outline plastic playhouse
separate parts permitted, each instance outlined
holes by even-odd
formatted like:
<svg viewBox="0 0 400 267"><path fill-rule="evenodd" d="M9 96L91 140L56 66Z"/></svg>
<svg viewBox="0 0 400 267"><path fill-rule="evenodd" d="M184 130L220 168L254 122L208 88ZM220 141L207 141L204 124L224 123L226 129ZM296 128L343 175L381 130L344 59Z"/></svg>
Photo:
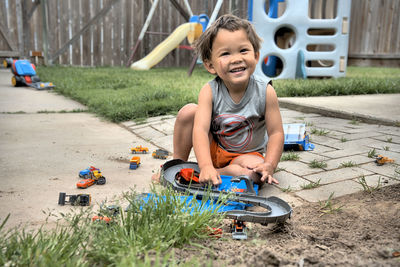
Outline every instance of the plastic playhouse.
<svg viewBox="0 0 400 267"><path fill-rule="evenodd" d="M258 35L264 40L260 52L260 60L255 71L256 75L279 79L317 77L341 77L345 76L347 61L350 20L351 0L338 0L336 5L329 6L329 10L332 14L328 18L314 17L310 13L310 1L286 0L270 0L268 9L265 0L249 0L248 13L249 20L253 23ZM284 6L284 11L280 12L279 6Z"/></svg>
<svg viewBox="0 0 400 267"><path fill-rule="evenodd" d="M36 68L34 64L33 64L27 60L15 60L8 58L3 62L5 67L10 67L13 75L11 82L14 87L23 86L28 86L34 88L38 90L50 89L54 88L53 83L49 82L42 82L36 72Z"/></svg>

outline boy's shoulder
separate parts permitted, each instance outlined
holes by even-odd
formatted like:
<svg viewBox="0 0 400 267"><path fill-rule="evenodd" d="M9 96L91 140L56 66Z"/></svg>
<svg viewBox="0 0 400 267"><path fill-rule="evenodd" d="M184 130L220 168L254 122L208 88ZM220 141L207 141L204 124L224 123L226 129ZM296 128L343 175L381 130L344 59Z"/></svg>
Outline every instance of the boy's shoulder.
<svg viewBox="0 0 400 267"><path fill-rule="evenodd" d="M272 80L269 78L265 76L254 75L254 74L250 76L250 80L253 79L255 83L262 84L266 85L265 86L265 87L269 84L273 85L272 84Z"/></svg>

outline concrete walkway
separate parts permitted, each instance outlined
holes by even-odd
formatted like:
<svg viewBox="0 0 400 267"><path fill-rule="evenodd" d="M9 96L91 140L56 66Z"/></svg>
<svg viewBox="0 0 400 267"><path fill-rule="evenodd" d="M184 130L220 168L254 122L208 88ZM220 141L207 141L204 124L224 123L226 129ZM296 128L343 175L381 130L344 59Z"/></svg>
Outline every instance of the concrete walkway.
<svg viewBox="0 0 400 267"><path fill-rule="evenodd" d="M57 205L59 191L67 194L90 193L96 206L106 199L119 198L123 192L135 187L139 191L149 191L151 176L165 161L152 158L150 154L140 155L142 164L137 170L129 170L130 148L139 145L148 147L150 152L158 148L163 148L172 152L172 137L175 118L171 115L152 118L140 124L130 121L119 124L113 124L84 111L85 107L80 104L49 91L37 91L26 87L14 88L10 84L11 74L8 70L0 69L0 182L0 220L4 219L7 214L12 213L8 225L13 226L25 221L32 225L42 223L45 217L41 211L48 210L66 212L70 207ZM296 206L308 201L312 202L328 199L331 193L336 197L364 190L358 179L363 176L369 186L377 186L379 180L381 186L385 186L400 182L400 166L400 127L391 126L400 120L400 108L394 107L390 116L380 113L373 114L373 109L368 105L362 106L370 98L374 98L375 106L389 107L389 103L400 95L366 96L346 97L351 101L346 103L341 97L323 97L311 103L319 108L312 111L321 113L328 108L342 114L349 113L370 116L379 119L373 124L364 123L350 117L346 119L329 117L325 115L296 111L310 104L311 99L294 98L280 100L282 104L291 102L291 110L282 106L281 111L284 123L304 123L315 147L313 151L294 152L300 157L298 161L281 161L275 177L280 181L280 185L267 185L259 192L265 196L277 196ZM78 172L91 165L99 167L108 181L105 186L95 185L83 191L76 188ZM378 153L394 159L396 163L377 166L367 153L374 149ZM314 161L321 161L327 164L322 168L311 168L309 164ZM319 185L312 189L303 188L312 183ZM195 160L193 153L190 160Z"/></svg>

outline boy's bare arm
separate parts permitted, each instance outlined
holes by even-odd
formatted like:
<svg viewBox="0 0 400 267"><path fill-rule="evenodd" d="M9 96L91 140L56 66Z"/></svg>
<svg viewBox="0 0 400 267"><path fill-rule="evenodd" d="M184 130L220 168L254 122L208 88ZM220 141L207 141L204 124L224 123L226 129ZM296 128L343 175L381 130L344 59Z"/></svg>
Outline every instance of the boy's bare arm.
<svg viewBox="0 0 400 267"><path fill-rule="evenodd" d="M210 153L210 144L209 135L212 111L212 94L211 87L207 83L201 90L199 95L198 102L198 106L195 117L193 132L193 146L200 169L200 175L199 180L203 183L211 182L216 185L221 183L221 180L216 170L213 166Z"/></svg>
<svg viewBox="0 0 400 267"><path fill-rule="evenodd" d="M269 183L279 183L273 176L274 171L276 168L280 160L282 154L284 141L284 136L281 116L279 108L278 99L274 88L270 85L267 86L266 100L266 104L265 119L268 137L268 142L265 157L264 163L253 169L262 175L261 180L262 182L266 181Z"/></svg>

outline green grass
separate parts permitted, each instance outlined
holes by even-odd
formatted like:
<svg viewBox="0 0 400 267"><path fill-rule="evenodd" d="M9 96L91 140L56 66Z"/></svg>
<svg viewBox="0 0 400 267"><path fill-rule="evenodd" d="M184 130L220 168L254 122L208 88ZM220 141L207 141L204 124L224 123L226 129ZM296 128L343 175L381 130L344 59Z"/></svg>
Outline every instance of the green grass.
<svg viewBox="0 0 400 267"><path fill-rule="evenodd" d="M150 198L145 205L141 196L132 192L125 194L125 200L130 203L129 208L125 213L121 207L119 213L113 217L111 223L107 224L103 221L92 223L91 218L93 214L89 209L80 209L75 206L75 212L63 214L55 229L45 230L43 227L35 231L28 231L24 229L16 228L7 231L3 229L7 219L3 221L0 227L0 266L7 266L144 266L174 266L174 259L171 248L189 245L198 246L199 241L210 238L206 227L220 227L223 218L223 214L209 209L200 211L205 202L192 201L190 208L173 192L166 189L160 193L158 197ZM100 215L112 216L106 212Z"/></svg>
<svg viewBox="0 0 400 267"><path fill-rule="evenodd" d="M367 184L366 180L364 175L362 175L362 176L358 178L356 182L360 184L363 188L364 191L370 193L370 194L372 193L381 187L381 177L379 177L378 181L376 186L371 186Z"/></svg>
<svg viewBox="0 0 400 267"><path fill-rule="evenodd" d="M343 162L340 164L340 168L345 168L354 167L358 165L356 163L352 161L347 161L349 162Z"/></svg>
<svg viewBox="0 0 400 267"><path fill-rule="evenodd" d="M284 152L282 156L281 157L280 161L296 161L300 160L300 158L299 154L291 151L292 152Z"/></svg>
<svg viewBox="0 0 400 267"><path fill-rule="evenodd" d="M322 216L326 214L331 214L336 212L340 212L344 206L345 205L335 206L332 199L333 198L334 192L332 192L326 201L319 201L320 208L319 211L323 214L319 215Z"/></svg>
<svg viewBox="0 0 400 267"><path fill-rule="evenodd" d="M303 189L307 189L306 190L315 188L320 186L320 183L321 179L317 180L319 181L313 182L309 182L311 183L301 185L302 190Z"/></svg>
<svg viewBox="0 0 400 267"><path fill-rule="evenodd" d="M310 162L309 165L310 168L325 168L327 167L327 163L323 161L314 160Z"/></svg>
<svg viewBox="0 0 400 267"><path fill-rule="evenodd" d="M373 149L369 151L367 156L370 158L373 158L377 156L377 154L375 148L373 148Z"/></svg>
<svg viewBox="0 0 400 267"><path fill-rule="evenodd" d="M322 129L312 128L310 133L315 135L322 136L326 136L329 132L329 131Z"/></svg>
<svg viewBox="0 0 400 267"><path fill-rule="evenodd" d="M209 74L201 67L197 67L191 77L187 77L187 68L155 68L148 71L135 71L127 68L117 67L100 67L96 68L80 67L56 67L39 67L37 71L42 81L52 81L56 86L55 91L80 102L88 107L89 111L97 114L111 121L117 122L168 114L175 114L184 105L191 102L197 102L197 96L199 91L204 84L214 77ZM283 80L274 80L274 86L279 97L345 95L384 93L400 93L400 68L380 68L348 67L345 78L329 79Z"/></svg>

